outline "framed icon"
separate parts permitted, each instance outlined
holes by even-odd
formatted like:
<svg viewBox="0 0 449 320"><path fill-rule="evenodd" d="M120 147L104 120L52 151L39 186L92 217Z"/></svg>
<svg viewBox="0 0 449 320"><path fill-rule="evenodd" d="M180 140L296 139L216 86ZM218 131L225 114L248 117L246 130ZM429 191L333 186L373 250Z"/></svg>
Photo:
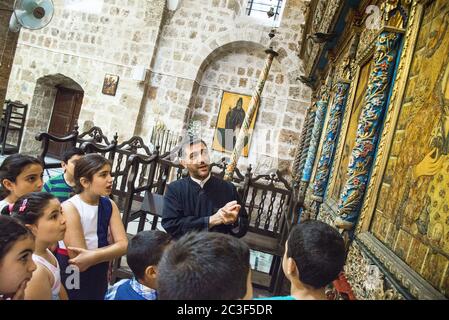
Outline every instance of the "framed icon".
<svg viewBox="0 0 449 320"><path fill-rule="evenodd" d="M115 96L116 93L119 80L119 76L116 75L106 74L104 80L102 91L102 93L108 95Z"/></svg>
<svg viewBox="0 0 449 320"><path fill-rule="evenodd" d="M252 97L248 95L245 95L224 91L223 94L213 140L212 148L217 151L230 153L233 151L239 132L244 120L250 102ZM245 138L244 148L242 154L243 156L248 157L249 150L252 134L255 124L259 107L259 104L250 124L249 136Z"/></svg>

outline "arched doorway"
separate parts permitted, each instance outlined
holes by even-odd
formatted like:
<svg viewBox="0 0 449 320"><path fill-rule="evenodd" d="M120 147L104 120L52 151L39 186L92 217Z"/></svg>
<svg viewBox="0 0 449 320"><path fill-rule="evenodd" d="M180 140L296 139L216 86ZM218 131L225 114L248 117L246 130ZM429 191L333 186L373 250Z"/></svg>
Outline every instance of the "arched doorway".
<svg viewBox="0 0 449 320"><path fill-rule="evenodd" d="M54 74L42 77L37 80L30 108L28 119L25 128L24 139L23 137L21 152L32 154L38 154L42 144L34 139L35 135L41 132L46 132L58 136L64 136L73 130L79 116L84 95L84 90L77 82L72 79L61 74ZM58 146L50 144L48 155L59 159L68 146Z"/></svg>

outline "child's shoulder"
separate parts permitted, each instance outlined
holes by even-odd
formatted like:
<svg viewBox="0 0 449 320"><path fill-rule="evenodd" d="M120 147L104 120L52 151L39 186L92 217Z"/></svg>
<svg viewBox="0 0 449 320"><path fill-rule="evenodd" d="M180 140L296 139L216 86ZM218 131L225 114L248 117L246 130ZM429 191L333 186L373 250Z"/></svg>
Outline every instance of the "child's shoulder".
<svg viewBox="0 0 449 320"><path fill-rule="evenodd" d="M65 180L62 172L61 174L50 177L46 183L50 183L49 182L53 184L58 183L65 183Z"/></svg>

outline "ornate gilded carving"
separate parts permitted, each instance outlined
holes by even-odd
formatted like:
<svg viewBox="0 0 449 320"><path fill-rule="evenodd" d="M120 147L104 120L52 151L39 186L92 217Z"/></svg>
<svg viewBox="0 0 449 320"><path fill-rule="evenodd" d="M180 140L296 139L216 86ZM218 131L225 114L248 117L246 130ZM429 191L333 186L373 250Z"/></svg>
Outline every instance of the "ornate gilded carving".
<svg viewBox="0 0 449 320"><path fill-rule="evenodd" d="M396 254L390 250L371 234L367 232L357 235L356 240L353 244L358 242L373 256L378 260L378 263L382 265L391 275L395 280L399 281L400 285L413 297L419 299L429 299L433 300L438 299L446 299L444 295L434 288L404 262L396 256ZM352 265L348 257L347 265ZM354 270L357 272L357 266Z"/></svg>
<svg viewBox="0 0 449 320"><path fill-rule="evenodd" d="M330 174L328 179L328 183L326 193L328 194L332 189L335 182L335 173L338 169L337 167L340 161L341 156L344 142L344 138L343 136L346 132L351 114L351 110L347 109L343 114L343 118L340 130L340 134L337 138L336 150L334 158L330 170ZM350 86L348 95L347 106L352 105L355 97L355 93L357 85L354 81Z"/></svg>
<svg viewBox="0 0 449 320"><path fill-rule="evenodd" d="M378 30L374 29L364 28L361 33L359 46L358 47L356 55L356 64L360 64L362 60L364 60L369 54L373 49L376 43L376 38L378 35Z"/></svg>
<svg viewBox="0 0 449 320"><path fill-rule="evenodd" d="M309 183L311 176L314 162L316 154L324 123L324 120L329 100L329 89L327 85L322 85L320 95L320 100L316 104L317 108L316 112L315 121L313 129L309 148L306 161L301 180Z"/></svg>
<svg viewBox="0 0 449 320"><path fill-rule="evenodd" d="M400 12L401 16L406 16L405 11L404 13L405 10L402 6L402 1L404 5L408 5L413 1L411 0L402 0L404 1L398 0L385 0L384 4L383 2L380 8L383 14L383 19L387 22L390 20L393 15L394 14L398 11Z"/></svg>
<svg viewBox="0 0 449 320"><path fill-rule="evenodd" d="M292 170L292 179L297 183L301 182L300 181L301 177L299 173L302 172L303 167L300 172L300 169L299 171L302 156L306 143L309 125L312 120L311 113L312 115L312 104L307 110L301 134L301 136L295 155L295 157Z"/></svg>
<svg viewBox="0 0 449 320"><path fill-rule="evenodd" d="M355 29L354 33L351 38L346 40L347 41L342 52L337 56L341 57L336 64L335 79L338 79L350 81L353 78L355 66L354 62L355 62L356 53L360 40L360 33L357 27L353 27L357 29Z"/></svg>
<svg viewBox="0 0 449 320"><path fill-rule="evenodd" d="M324 33L328 32L330 28L336 14L337 14L338 10L343 4L343 0L325 1L321 0L318 4L314 12L310 12L314 16L309 18L313 19L311 31L310 33L318 32L322 32ZM308 57L308 61L305 61L305 74L310 75L311 71L314 67L320 53L323 48L323 44L317 44L312 41L305 38L305 39L302 45L307 47L304 51L308 54L304 57Z"/></svg>
<svg viewBox="0 0 449 320"><path fill-rule="evenodd" d="M361 249L359 244L357 242L353 242L350 248L347 258L345 268L345 274L357 299L362 300L402 300L405 298L393 287L388 282L378 266L371 261Z"/></svg>
<svg viewBox="0 0 449 320"><path fill-rule="evenodd" d="M333 159L336 142L339 132L343 113L345 108L349 86L349 83L341 82L336 85L336 93L333 105L331 109L327 128L325 136L320 160L319 161L314 183L313 188L313 195L322 199L327 185L331 163Z"/></svg>
<svg viewBox="0 0 449 320"><path fill-rule="evenodd" d="M412 59L415 43L418 35L419 25L419 21L422 14L422 8L420 5L418 13L418 5L415 1L412 6L409 19L410 23L407 29L399 65L398 65L394 88L390 99L389 110L386 117L382 134L377 151L377 156L372 170L370 182L366 193L366 197L361 212L356 232L366 231L374 209L374 205L377 200L377 196L380 188L381 179L378 178L385 169L387 158L386 156L389 152L394 132L394 128L396 124L400 109L399 107L402 101L405 90L406 83L406 79L408 75Z"/></svg>
<svg viewBox="0 0 449 320"><path fill-rule="evenodd" d="M334 225L334 223L336 216L334 212L331 208L327 203L324 203L320 208L320 210L318 214L317 219L326 223L330 225Z"/></svg>
<svg viewBox="0 0 449 320"><path fill-rule="evenodd" d="M381 128L390 86L401 36L398 33L385 31L380 34L376 44L376 49L374 57L374 65L371 73L365 98L365 104L363 108L357 131L357 136L355 145L352 151L347 174L348 178L340 198L339 211L340 218L336 221L338 226L345 229L352 229L358 218L361 204L366 188L379 134Z"/></svg>
<svg viewBox="0 0 449 320"><path fill-rule="evenodd" d="M309 120L307 124L307 131L305 137L304 145L298 166L297 177L298 181L300 181L301 180L307 157L311 139L316 116L316 109L317 111L316 103L314 103L311 107L309 111ZM300 192L300 194L304 195L304 194Z"/></svg>
<svg viewBox="0 0 449 320"><path fill-rule="evenodd" d="M312 27L312 33L315 32L319 31L319 26L323 19L326 8L326 2L328 1L323 0L319 0L319 1L316 7L314 14L315 19L313 20Z"/></svg>

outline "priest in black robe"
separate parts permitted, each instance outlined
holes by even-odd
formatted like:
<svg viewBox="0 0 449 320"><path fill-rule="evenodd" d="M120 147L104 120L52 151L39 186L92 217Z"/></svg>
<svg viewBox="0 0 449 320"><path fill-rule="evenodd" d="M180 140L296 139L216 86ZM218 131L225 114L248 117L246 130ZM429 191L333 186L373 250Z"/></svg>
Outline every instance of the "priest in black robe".
<svg viewBox="0 0 449 320"><path fill-rule="evenodd" d="M225 233L240 237L244 236L248 227L248 216L235 186L231 183L212 176L210 170L208 149L204 141L190 138L182 146L181 164L189 171L189 176L173 182L168 185L164 198L164 206L162 216L162 227L176 239L191 231L212 231Z"/></svg>

